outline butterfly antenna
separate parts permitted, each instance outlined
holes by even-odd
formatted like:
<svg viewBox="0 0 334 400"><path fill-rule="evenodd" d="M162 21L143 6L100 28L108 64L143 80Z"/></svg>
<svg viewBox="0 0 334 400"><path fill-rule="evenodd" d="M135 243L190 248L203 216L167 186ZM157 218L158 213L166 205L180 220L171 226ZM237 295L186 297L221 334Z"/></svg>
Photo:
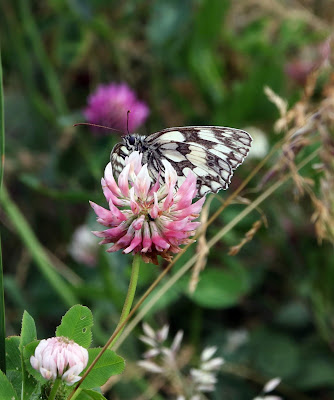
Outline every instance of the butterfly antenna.
<svg viewBox="0 0 334 400"><path fill-rule="evenodd" d="M129 130L129 115L131 111L129 109L127 112L127 131L128 135L130 135Z"/></svg>
<svg viewBox="0 0 334 400"><path fill-rule="evenodd" d="M89 123L77 123L73 125L74 127L83 125L96 127L99 128L107 129L111 130L115 132L120 132L118 133L124 134L124 132L119 130L115 129L114 128L101 125Z"/></svg>

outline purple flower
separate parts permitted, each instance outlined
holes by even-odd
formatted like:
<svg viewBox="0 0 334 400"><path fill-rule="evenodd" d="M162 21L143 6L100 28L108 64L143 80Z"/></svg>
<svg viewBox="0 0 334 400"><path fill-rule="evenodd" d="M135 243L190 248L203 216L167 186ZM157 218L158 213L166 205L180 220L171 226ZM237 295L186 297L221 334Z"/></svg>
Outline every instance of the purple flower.
<svg viewBox="0 0 334 400"><path fill-rule="evenodd" d="M125 133L127 128L127 111L130 110L129 119L129 131L134 132L136 128L143 124L149 114L149 109L145 102L139 101L135 93L126 83L111 83L104 85L99 85L95 91L88 98L88 105L84 111L84 115L88 122L94 124L103 125ZM108 130L96 129L96 132L106 133Z"/></svg>

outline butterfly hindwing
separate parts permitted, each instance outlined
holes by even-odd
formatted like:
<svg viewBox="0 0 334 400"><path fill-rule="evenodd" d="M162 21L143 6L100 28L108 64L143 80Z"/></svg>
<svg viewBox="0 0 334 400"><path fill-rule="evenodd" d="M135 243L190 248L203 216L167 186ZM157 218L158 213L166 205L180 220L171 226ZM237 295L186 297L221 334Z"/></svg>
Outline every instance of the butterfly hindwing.
<svg viewBox="0 0 334 400"><path fill-rule="evenodd" d="M130 149L130 141L125 138L124 143L117 144L112 151L111 160L116 176L120 173L124 166L124 159L132 151L137 150L143 153L143 163L147 163L150 174L155 178L164 176L163 158L169 161L178 174L178 187L182 184L190 170L197 176L197 186L199 195L202 196L210 192L216 193L221 189L227 189L234 171L243 161L249 151L252 140L247 132L233 128L213 126L191 126L170 128L154 133L146 137L136 135L136 145Z"/></svg>
<svg viewBox="0 0 334 400"><path fill-rule="evenodd" d="M176 170L179 177L179 185L190 170L194 172L197 176L197 184L200 196L210 192L217 192L221 189L227 189L234 171L243 161L247 155L251 144L252 139L248 133L244 131L231 128L212 126L204 126L202 127L185 127L169 128L153 134L146 138L146 142L151 149L156 159L166 158L173 166Z"/></svg>

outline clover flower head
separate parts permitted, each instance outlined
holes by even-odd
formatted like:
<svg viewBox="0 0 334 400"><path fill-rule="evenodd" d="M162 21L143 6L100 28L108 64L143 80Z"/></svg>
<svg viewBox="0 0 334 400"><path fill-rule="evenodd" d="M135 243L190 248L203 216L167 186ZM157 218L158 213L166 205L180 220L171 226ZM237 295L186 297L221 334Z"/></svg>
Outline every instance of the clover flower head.
<svg viewBox="0 0 334 400"><path fill-rule="evenodd" d="M217 350L215 346L205 348L200 355L200 360L198 368L190 368L190 374L185 375L183 371L185 366L182 356L183 350L181 346L183 338L183 331L178 331L169 347L166 343L169 328L167 324L159 330L155 331L146 323L143 324L144 335L140 336L140 340L149 346L149 350L142 355L144 359L136 363L147 372L157 374L166 379L173 386L176 376L178 384L176 389L181 392L176 400L198 400L203 399L203 393L214 391L217 380L216 375L225 361L220 357L213 357ZM265 386L270 389L272 387Z"/></svg>
<svg viewBox="0 0 334 400"><path fill-rule="evenodd" d="M114 243L107 252L114 252L122 249L124 253L140 253L145 262L152 262L158 264L157 258L158 254L167 260L171 260L171 254L180 252L180 245L189 243L200 223L192 221L197 218L204 202L205 196L194 203L191 202L197 194L196 183L196 178L193 173L189 173L182 185L177 189L177 173L167 160L162 160L165 170L161 185L158 178L154 183L150 175L146 164L142 165L142 154L136 151L130 154L125 161L125 166L116 183L111 163L107 165L102 183L104 194L109 204L108 210L92 202L90 203L97 215L97 221L108 228L106 230L92 232L97 236L103 238L100 244Z"/></svg>
<svg viewBox="0 0 334 400"><path fill-rule="evenodd" d="M130 132L133 132L137 128L144 123L149 113L149 109L145 102L141 101L137 98L136 94L126 83L109 83L111 84L99 85L97 88L88 98L88 104L84 111L84 116L89 123L103 125L122 132L126 132L127 126L127 111L130 110L128 127ZM93 132L100 133L98 132L106 133L111 132L106 130L97 129Z"/></svg>
<svg viewBox="0 0 334 400"><path fill-rule="evenodd" d="M57 377L61 377L64 382L68 385L72 385L82 378L78 375L86 368L88 361L88 351L84 348L68 338L62 337L53 337L45 340L41 340L35 350L35 355L30 357L30 362L33 368L41 373L41 374L45 379L54 381Z"/></svg>

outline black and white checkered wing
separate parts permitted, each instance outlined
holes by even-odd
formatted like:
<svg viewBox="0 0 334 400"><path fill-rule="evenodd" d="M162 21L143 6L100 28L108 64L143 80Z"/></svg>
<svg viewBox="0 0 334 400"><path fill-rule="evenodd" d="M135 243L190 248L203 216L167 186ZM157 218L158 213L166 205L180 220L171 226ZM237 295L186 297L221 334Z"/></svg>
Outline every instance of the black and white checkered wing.
<svg viewBox="0 0 334 400"><path fill-rule="evenodd" d="M190 170L197 175L197 184L199 196L202 196L210 192L216 193L221 189L227 189L230 183L234 170L243 162L249 151L252 140L251 136L245 131L233 128L213 126L192 126L190 127L182 127L168 128L148 136L145 140L149 150L148 157L148 166L153 176L157 176L163 167L161 161L164 158L169 161L177 172L179 177L178 184L180 186Z"/></svg>
<svg viewBox="0 0 334 400"><path fill-rule="evenodd" d="M112 167L114 175L117 178L124 168L125 166L125 158L129 155L129 151L123 143L117 143L114 147L112 151L110 156L110 160Z"/></svg>

